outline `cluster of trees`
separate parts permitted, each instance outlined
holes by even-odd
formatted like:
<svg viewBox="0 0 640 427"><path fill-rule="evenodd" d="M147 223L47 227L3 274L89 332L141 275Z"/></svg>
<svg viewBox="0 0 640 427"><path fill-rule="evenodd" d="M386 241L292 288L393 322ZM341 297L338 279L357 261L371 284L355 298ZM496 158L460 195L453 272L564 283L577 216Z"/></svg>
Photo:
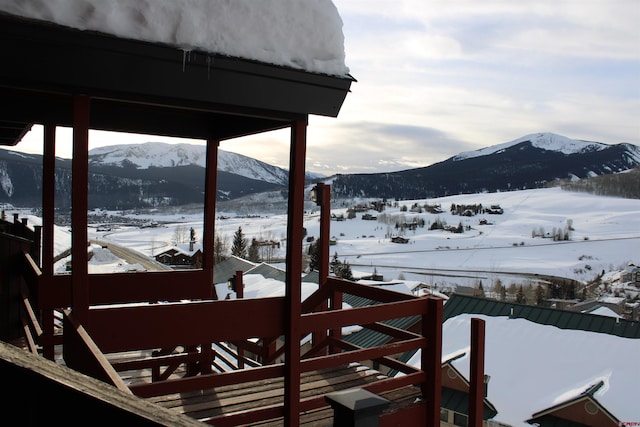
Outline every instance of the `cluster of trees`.
<svg viewBox="0 0 640 427"><path fill-rule="evenodd" d="M518 285L513 282L506 287L500 279L496 279L493 283L490 291L485 291L481 280L476 283L476 293L478 296L496 299L502 301L512 301L523 304L542 306L548 306L548 299L560 299L569 300L581 298L586 298L586 290L579 293L575 282L571 281L559 282L554 282L547 285L537 284L522 284Z"/></svg>
<svg viewBox="0 0 640 427"><path fill-rule="evenodd" d="M566 190L573 191L586 192L598 195L622 197L636 199L640 199L640 166L623 173L602 175L583 179L573 182L562 183L561 187Z"/></svg>
<svg viewBox="0 0 640 427"><path fill-rule="evenodd" d="M438 217L429 227L429 230L445 230L454 233L463 233L465 228L460 221L456 227L451 226L447 226L446 222Z"/></svg>
<svg viewBox="0 0 640 427"><path fill-rule="evenodd" d="M252 238L250 244L246 237L245 237L241 227L238 227L234 235L231 247L231 255L239 257L254 262L259 262L264 259L271 260L273 257L275 248L273 242L268 242L271 244L264 245L254 237Z"/></svg>
<svg viewBox="0 0 640 427"><path fill-rule="evenodd" d="M532 229L531 236L533 238L540 237L545 238L551 238L555 241L566 241L571 240L571 232L575 230L573 227L573 220L567 219L565 227L553 227L550 233L545 232L544 227L540 227Z"/></svg>
<svg viewBox="0 0 640 427"><path fill-rule="evenodd" d="M351 268L348 262L339 260L337 252L335 252L329 264L330 273L336 276L349 280L353 280L353 276ZM320 248L319 241L314 241L309 246L308 252L309 260L309 266L310 270L319 270L320 264Z"/></svg>
<svg viewBox="0 0 640 427"><path fill-rule="evenodd" d="M469 205L452 203L450 210L451 214L455 215L466 216L472 216L477 215L483 212L483 208L482 204L475 204Z"/></svg>
<svg viewBox="0 0 640 427"><path fill-rule="evenodd" d="M354 279L351 268L348 262L345 261L343 262L338 259L338 255L336 251L330 263L329 268L331 273L336 276L345 279L350 280Z"/></svg>

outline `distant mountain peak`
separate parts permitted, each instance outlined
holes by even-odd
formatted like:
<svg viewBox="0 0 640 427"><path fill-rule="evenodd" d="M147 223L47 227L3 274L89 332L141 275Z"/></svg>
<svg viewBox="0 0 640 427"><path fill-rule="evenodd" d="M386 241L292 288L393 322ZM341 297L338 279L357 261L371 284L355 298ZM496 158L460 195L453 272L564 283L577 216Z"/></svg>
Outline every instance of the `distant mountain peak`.
<svg viewBox="0 0 640 427"><path fill-rule="evenodd" d="M596 142L573 139L564 136L549 132L541 132L539 133L529 134L508 142L491 146L477 150L460 153L451 159L456 161L493 154L524 142L530 142L533 147L550 151L554 151L569 155L570 154L583 153L603 150L609 146L606 144Z"/></svg>
<svg viewBox="0 0 640 427"><path fill-rule="evenodd" d="M126 144L106 146L90 150L89 155L89 162L94 165L126 167L134 167L138 169L145 169L156 167L198 166L204 168L206 164L206 145L183 143L173 144L161 142L148 142L141 144ZM218 170L227 172L253 179L285 186L288 180L288 172L284 169L257 160L240 154L218 150Z"/></svg>
<svg viewBox="0 0 640 427"><path fill-rule="evenodd" d="M148 142L140 144L126 144L107 146L96 148L89 151L90 162L96 164L122 166L126 164L134 166L138 169L146 169L150 167L170 167L192 165L204 166L206 158L206 150L204 146L182 143L176 144L172 144L160 142Z"/></svg>

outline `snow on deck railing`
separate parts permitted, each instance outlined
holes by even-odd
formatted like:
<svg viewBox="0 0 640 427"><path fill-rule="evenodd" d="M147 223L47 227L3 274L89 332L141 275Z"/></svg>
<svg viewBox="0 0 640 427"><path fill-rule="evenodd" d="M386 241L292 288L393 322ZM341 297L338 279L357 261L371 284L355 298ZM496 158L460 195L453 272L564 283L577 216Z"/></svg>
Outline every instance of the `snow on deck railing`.
<svg viewBox="0 0 640 427"><path fill-rule="evenodd" d="M331 0L154 0L0 0L0 11L13 15L45 21L81 30L97 31L123 38L166 44L186 50L198 50L296 68L311 72L341 76L347 76L349 71L345 64L344 40L341 17Z"/></svg>

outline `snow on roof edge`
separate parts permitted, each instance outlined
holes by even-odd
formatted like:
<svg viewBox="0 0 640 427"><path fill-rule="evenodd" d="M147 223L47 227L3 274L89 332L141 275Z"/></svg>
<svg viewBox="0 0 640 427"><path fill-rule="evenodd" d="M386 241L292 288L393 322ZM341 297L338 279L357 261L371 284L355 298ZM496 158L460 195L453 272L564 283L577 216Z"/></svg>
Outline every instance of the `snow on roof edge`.
<svg viewBox="0 0 640 427"><path fill-rule="evenodd" d="M165 44L184 50L202 50L207 52L248 59L323 74L346 77L350 74L345 62L343 22L332 0L262 0L258 2L247 0L236 0L232 2L220 0L111 0L107 3L103 0L2 0L0 4L0 11L11 15L43 21L81 30L95 31L129 39Z"/></svg>

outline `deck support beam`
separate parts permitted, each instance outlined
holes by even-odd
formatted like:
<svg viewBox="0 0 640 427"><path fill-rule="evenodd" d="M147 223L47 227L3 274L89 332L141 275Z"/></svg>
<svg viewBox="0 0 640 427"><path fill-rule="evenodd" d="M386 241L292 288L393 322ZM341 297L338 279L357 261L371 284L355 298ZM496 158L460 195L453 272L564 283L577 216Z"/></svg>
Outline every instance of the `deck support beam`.
<svg viewBox="0 0 640 427"><path fill-rule="evenodd" d="M208 299L217 299L214 289L214 269L215 261L214 257L215 235L215 220L216 206L217 184L217 173L219 140L208 140L206 146L205 188L204 205L203 238L203 260L202 265L205 281L202 285L208 287L209 293ZM200 366L200 372L203 374L211 373L211 362L213 359L213 351L210 343L202 343L201 347L202 359Z"/></svg>
<svg viewBox="0 0 640 427"><path fill-rule="evenodd" d="M41 265L41 269L44 277L48 279L52 277L54 273L54 233L55 211L55 146L56 126L51 123L45 123L44 128L43 154L42 211L43 239ZM53 337L54 331L54 310L49 308L41 311L41 323L43 327L43 332L45 336ZM43 346L43 356L50 360L54 360L55 355L53 344L48 344Z"/></svg>
<svg viewBox="0 0 640 427"><path fill-rule="evenodd" d="M320 208L320 234L317 242L318 260L318 283L320 288L325 286L329 272L329 251L330 221L331 202L330 197L330 186L319 182L316 186L317 195ZM327 330L319 330L313 332L313 340L312 342L314 347L325 340L328 335ZM318 311L326 311L330 304L325 299L318 307ZM327 349L323 348L316 354L321 355L327 355ZM342 336L335 336L336 331L330 331L333 337L340 339ZM334 306L332 297L331 302L331 308ZM340 333L340 329L336 330Z"/></svg>
<svg viewBox="0 0 640 427"><path fill-rule="evenodd" d="M304 201L307 116L303 119L299 119L292 123L289 169L289 183L286 257L287 261L285 303L285 363L284 384L284 427L298 427L300 423L299 417L300 407L300 379L301 371L300 360L301 352L300 345L301 291L303 222L304 214Z"/></svg>
<svg viewBox="0 0 640 427"><path fill-rule="evenodd" d="M433 426L440 426L441 390L442 327L443 311L443 303L441 299L428 296L427 314L422 316L422 333L427 339L427 347L422 350L421 357L421 363L422 369L426 374L427 381L422 384L422 392L423 396L426 401L426 425Z"/></svg>
<svg viewBox="0 0 640 427"><path fill-rule="evenodd" d="M485 335L485 321L478 318L471 318L471 350L469 412L469 420L468 425L474 427L481 427L482 425L484 402L485 393L484 382Z"/></svg>
<svg viewBox="0 0 640 427"><path fill-rule="evenodd" d="M73 100L73 145L72 168L72 214L71 219L72 233L72 307L75 319L81 324L85 324L88 317L89 302L88 289L88 233L87 228L88 222L87 218L88 204L88 150L90 111L90 98L85 95L74 95Z"/></svg>

